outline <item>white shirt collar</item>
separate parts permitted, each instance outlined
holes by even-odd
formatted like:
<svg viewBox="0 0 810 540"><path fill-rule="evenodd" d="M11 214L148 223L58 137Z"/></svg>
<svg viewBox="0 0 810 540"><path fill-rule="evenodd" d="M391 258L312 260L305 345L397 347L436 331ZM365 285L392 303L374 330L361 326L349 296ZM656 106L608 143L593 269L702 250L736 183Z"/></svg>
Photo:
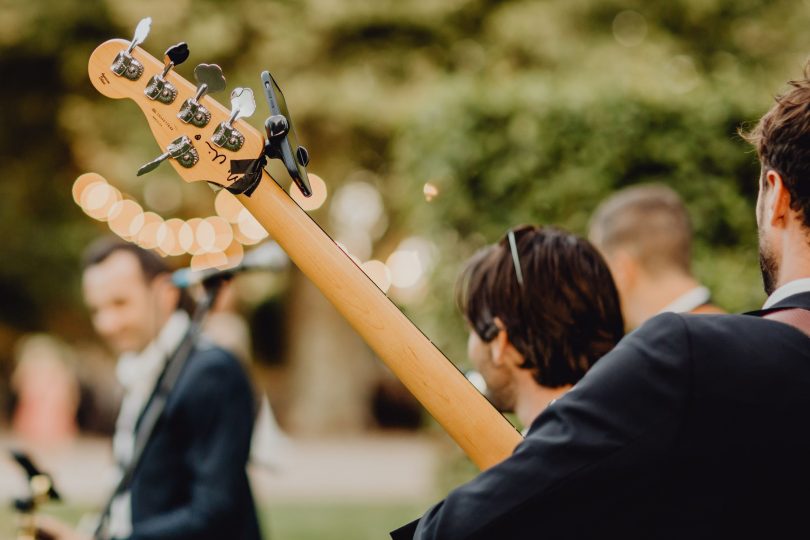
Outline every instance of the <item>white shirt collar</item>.
<svg viewBox="0 0 810 540"><path fill-rule="evenodd" d="M763 309L768 309L783 300L795 294L806 292L810 292L810 278L800 278L787 283L774 291L768 298L763 306Z"/></svg>
<svg viewBox="0 0 810 540"><path fill-rule="evenodd" d="M158 378L168 358L179 345L190 324L189 316L183 311L179 310L170 316L155 339L141 353L123 353L119 359L116 369L116 374L125 391L118 417L113 438L113 453L122 472L133 456L137 421L153 391ZM118 538L130 537L132 531L131 508L131 493L127 490L115 497L111 503L109 531L112 536Z"/></svg>
<svg viewBox="0 0 810 540"><path fill-rule="evenodd" d="M684 313L689 312L702 305L706 304L710 298L710 293L709 289L703 286L698 286L688 291L673 301L658 313L670 312L677 313Z"/></svg>
<svg viewBox="0 0 810 540"><path fill-rule="evenodd" d="M151 379L150 375L159 373L168 357L180 343L190 323L189 317L186 312L179 310L172 314L153 341L142 351L138 353L125 353L120 356L116 369L117 378L127 391L134 384L140 382L143 378Z"/></svg>

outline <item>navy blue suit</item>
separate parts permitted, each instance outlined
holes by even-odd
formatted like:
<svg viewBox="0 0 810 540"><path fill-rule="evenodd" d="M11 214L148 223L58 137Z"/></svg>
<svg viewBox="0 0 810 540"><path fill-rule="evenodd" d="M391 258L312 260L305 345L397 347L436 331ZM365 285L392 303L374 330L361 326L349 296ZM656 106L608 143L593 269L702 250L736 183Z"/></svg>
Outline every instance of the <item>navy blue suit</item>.
<svg viewBox="0 0 810 540"><path fill-rule="evenodd" d="M533 423L527 436L511 457L458 488L416 522L391 534L394 538L442 539L607 538L667 539L780 538L807 534L806 493L810 478L810 337L792 326L750 315L691 315L663 314L654 318L623 339L615 349L599 361L573 389L546 409ZM777 306L810 309L810 293L801 293L779 302Z"/></svg>
<svg viewBox="0 0 810 540"><path fill-rule="evenodd" d="M254 415L254 403L252 389L243 368L233 356L221 349L207 345L198 345L189 358L167 402L164 413L158 422L135 472L131 485L133 533L130 540L232 539L237 540L257 540L260 535L254 504L245 469L249 454Z"/></svg>

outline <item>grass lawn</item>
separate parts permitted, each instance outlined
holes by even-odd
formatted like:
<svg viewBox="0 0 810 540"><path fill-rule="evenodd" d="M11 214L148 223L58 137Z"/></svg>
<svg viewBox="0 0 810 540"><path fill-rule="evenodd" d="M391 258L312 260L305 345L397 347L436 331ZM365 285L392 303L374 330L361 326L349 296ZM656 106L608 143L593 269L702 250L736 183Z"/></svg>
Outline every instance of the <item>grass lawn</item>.
<svg viewBox="0 0 810 540"><path fill-rule="evenodd" d="M416 518L430 505L431 500L424 503L410 503L378 504L319 502L307 503L264 505L260 508L260 517L265 539L274 540L321 540L325 538L340 540L366 540L387 538L389 531ZM14 540L15 518L8 503L0 507L0 538ZM47 513L73 523L77 521L84 510L79 508L60 505L47 505Z"/></svg>
<svg viewBox="0 0 810 540"><path fill-rule="evenodd" d="M325 538L336 539L359 540L387 538L390 531L416 518L429 507L430 503L420 504L335 504L281 505L268 509L262 509L261 520L265 537L274 540L320 540Z"/></svg>

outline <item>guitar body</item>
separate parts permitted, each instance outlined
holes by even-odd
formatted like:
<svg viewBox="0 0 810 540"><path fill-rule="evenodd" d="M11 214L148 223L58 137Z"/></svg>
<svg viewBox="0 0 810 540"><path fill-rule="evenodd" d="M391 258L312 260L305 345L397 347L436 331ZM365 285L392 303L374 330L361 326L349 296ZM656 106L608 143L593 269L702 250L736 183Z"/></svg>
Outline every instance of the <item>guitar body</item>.
<svg viewBox="0 0 810 540"><path fill-rule="evenodd" d="M264 170L262 180L251 196L239 195L239 200L286 252L299 268L318 288L479 468L485 469L507 458L522 439L512 425L470 384L459 370L416 328L355 263L296 203ZM188 136L200 158L193 166L185 167L175 159L168 160L185 181L208 181L227 187L240 177L230 173L230 160L235 159L256 159L264 147L264 136L242 119L233 124L246 138L239 152L231 152L212 143L210 138L219 124L228 120L230 111L207 95L199 101L211 112L211 121L203 128L178 120L177 113L184 100L195 97L196 87L172 71L165 78L179 91L176 99L171 105L149 99L143 91L150 78L161 73L165 65L137 46L131 53L145 67L142 75L136 82L117 75L110 68L117 54L129 46L125 40L115 39L101 44L91 55L88 68L90 79L101 94L114 99L131 98L142 110L161 150L183 135Z"/></svg>

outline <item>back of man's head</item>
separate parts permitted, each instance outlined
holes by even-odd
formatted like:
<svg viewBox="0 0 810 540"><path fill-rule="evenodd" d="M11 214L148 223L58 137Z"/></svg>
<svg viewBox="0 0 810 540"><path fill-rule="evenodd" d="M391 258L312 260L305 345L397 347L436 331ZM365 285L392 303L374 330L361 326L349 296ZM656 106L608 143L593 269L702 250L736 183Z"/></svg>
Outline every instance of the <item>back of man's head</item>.
<svg viewBox="0 0 810 540"><path fill-rule="evenodd" d="M649 275L676 272L691 276L691 247L692 227L687 211L681 199L675 191L661 184L644 184L623 189L602 202L591 218L589 238L599 249L609 257L618 250L626 250Z"/></svg>
<svg viewBox="0 0 810 540"><path fill-rule="evenodd" d="M741 135L749 142L755 146L764 174L769 168L779 173L790 195L790 209L801 214L805 229L810 227L810 62L805 66L804 79L789 82L790 89L782 95L777 97L773 106L760 120L753 130L747 133L741 131Z"/></svg>
<svg viewBox="0 0 810 540"><path fill-rule="evenodd" d="M624 327L617 292L609 270L601 256L589 242L575 235L553 227L524 226L514 230L515 251L507 237L496 244L483 249L469 260L458 281L456 295L459 308L482 340L489 341L495 338L490 331L496 316L504 324L510 342L524 359L523 367L532 370L534 378L540 385L553 388L576 383L598 359L612 349L622 336Z"/></svg>

